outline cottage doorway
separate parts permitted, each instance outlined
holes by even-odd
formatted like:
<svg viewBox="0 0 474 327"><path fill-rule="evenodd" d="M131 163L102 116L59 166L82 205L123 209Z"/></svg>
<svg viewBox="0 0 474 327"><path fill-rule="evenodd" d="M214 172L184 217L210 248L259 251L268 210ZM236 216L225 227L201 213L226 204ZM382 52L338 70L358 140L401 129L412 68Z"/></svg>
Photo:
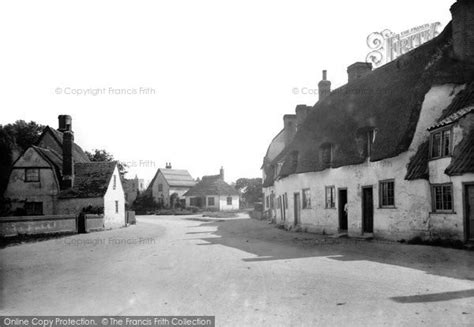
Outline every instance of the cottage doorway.
<svg viewBox="0 0 474 327"><path fill-rule="evenodd" d="M284 198L281 196L279 197L281 212L281 218L283 223L285 222L286 218L286 210Z"/></svg>
<svg viewBox="0 0 474 327"><path fill-rule="evenodd" d="M300 218L301 210L301 206L300 193L298 192L299 193L294 193L294 224L295 226L300 225L301 221L301 216Z"/></svg>
<svg viewBox="0 0 474 327"><path fill-rule="evenodd" d="M338 192L338 202L339 223L339 229L342 233L343 232L347 231L348 227L348 221L347 200L347 189L339 189Z"/></svg>
<svg viewBox="0 0 474 327"><path fill-rule="evenodd" d="M464 186L465 213L465 219L466 241L474 241L474 183L465 183Z"/></svg>
<svg viewBox="0 0 474 327"><path fill-rule="evenodd" d="M362 227L363 233L373 233L373 215L374 211L373 198L373 190L372 186L362 187Z"/></svg>
<svg viewBox="0 0 474 327"><path fill-rule="evenodd" d="M78 217L77 224L77 232L80 233L86 233L86 214L83 212L81 212Z"/></svg>

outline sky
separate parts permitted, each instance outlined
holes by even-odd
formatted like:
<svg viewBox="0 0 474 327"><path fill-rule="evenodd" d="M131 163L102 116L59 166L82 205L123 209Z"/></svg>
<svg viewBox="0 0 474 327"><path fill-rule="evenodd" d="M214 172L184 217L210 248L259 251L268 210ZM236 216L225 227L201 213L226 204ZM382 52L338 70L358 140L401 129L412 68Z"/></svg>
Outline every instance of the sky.
<svg viewBox="0 0 474 327"><path fill-rule="evenodd" d="M260 177L262 160L270 141L283 127L283 114L293 114L297 104L314 105L317 101L317 85L322 76L320 71L327 70L333 89L347 83L347 66L357 61L364 61L370 50L365 41L369 34L387 29L397 33L422 25L441 22L441 31L451 19L449 9L455 0L428 0L383 2L372 0L350 1L258 0L221 1L214 0L142 1L1 1L0 6L0 124L11 123L19 119L57 127L57 115L71 114L76 142L85 150L104 149L130 166L128 176L151 180L157 169L170 162L175 169L187 169L194 178L217 173L222 165L225 170L225 179L230 183L241 177Z"/></svg>

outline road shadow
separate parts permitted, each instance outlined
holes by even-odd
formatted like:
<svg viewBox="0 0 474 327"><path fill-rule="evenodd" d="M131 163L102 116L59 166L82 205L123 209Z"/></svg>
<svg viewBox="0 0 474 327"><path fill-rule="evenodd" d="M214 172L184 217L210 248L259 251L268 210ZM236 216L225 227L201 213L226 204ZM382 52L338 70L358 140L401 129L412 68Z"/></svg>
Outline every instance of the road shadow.
<svg viewBox="0 0 474 327"><path fill-rule="evenodd" d="M470 290L454 291L448 292L436 293L421 295L405 296L395 297L389 298L392 300L399 303L418 303L435 302L452 300L457 299L469 298L474 297L474 289L468 289Z"/></svg>
<svg viewBox="0 0 474 327"><path fill-rule="evenodd" d="M313 257L326 257L333 260L346 261L368 261L404 267L424 271L429 274L467 280L474 280L474 257L473 252L469 251L418 245L409 245L393 242L371 241L348 238L333 238L326 236L308 233L290 232L276 228L265 221L248 220L235 220L222 223L211 222L193 226L194 230L187 233L205 242L197 244L201 246L223 245L244 251L252 255L242 260L246 262L260 262L276 260L284 260ZM214 227L216 231L207 231L200 236L195 227Z"/></svg>

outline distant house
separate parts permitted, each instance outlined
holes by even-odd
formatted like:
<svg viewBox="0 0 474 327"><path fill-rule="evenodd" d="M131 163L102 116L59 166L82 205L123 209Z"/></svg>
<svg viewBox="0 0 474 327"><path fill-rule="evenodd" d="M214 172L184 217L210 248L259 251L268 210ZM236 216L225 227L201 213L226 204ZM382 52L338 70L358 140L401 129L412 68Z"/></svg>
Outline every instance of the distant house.
<svg viewBox="0 0 474 327"><path fill-rule="evenodd" d="M172 169L171 163L167 163L165 168L160 168L157 172L147 188L146 192L151 195L156 202L161 205L166 207L173 206L179 202L184 205L184 199L183 195L192 187L196 184L196 182L187 170Z"/></svg>
<svg viewBox="0 0 474 327"><path fill-rule="evenodd" d="M186 206L188 207L192 206L222 211L239 210L239 192L224 181L224 171L222 167L219 175L203 176L202 180L187 192L184 195L186 199Z"/></svg>
<svg viewBox="0 0 474 327"><path fill-rule="evenodd" d="M48 127L45 128L36 145L30 147L14 162L4 197L10 200L12 213L19 215L46 215L77 214L84 211L104 212L104 228L111 228L125 225L125 207L124 193L118 167L116 162L90 162L87 156L79 146L75 144L71 125L72 119L67 115L59 115L59 130Z"/></svg>

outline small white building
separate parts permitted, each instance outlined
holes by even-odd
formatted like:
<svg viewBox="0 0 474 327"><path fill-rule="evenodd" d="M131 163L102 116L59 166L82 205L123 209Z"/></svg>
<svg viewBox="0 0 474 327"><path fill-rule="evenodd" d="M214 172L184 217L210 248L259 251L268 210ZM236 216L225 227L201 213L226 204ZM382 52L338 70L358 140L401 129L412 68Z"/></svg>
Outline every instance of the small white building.
<svg viewBox="0 0 474 327"><path fill-rule="evenodd" d="M222 167L219 175L203 176L202 180L199 182L192 188L184 194L186 201L186 207L196 207L219 211L229 211L238 210L240 206L240 196L239 192L224 181L224 171Z"/></svg>

